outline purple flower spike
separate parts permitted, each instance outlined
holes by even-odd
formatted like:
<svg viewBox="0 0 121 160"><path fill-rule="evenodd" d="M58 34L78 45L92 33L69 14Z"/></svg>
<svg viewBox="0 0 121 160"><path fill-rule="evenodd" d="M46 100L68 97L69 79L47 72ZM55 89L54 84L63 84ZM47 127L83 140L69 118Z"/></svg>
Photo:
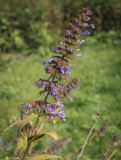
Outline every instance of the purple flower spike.
<svg viewBox="0 0 121 160"><path fill-rule="evenodd" d="M83 8L82 11L81 17L76 17L73 21L69 23L68 27L65 31L64 38L59 44L58 46L52 49L52 50L55 54L48 60L43 62L44 68L45 68L45 72L49 74L49 76L45 79L39 79L39 80L32 83L34 85L40 88L40 94L44 96L43 100L34 101L20 105L22 111L26 110L25 111L25 114L30 113L31 113L36 109L41 109L44 115L52 119L57 118L61 120L65 120L65 114L63 110L64 106L64 105L61 101L62 99L66 97L70 97L70 99L72 99L70 96L70 92L77 87L78 82L77 78L72 79L70 83L66 84L61 83L62 80L67 80L69 76L71 73L71 68L70 59L72 59L76 56L77 56L81 55L80 50L80 45L84 44L85 42L85 37L91 34L91 30L95 28L95 27L91 19L92 12L87 8Z"/></svg>

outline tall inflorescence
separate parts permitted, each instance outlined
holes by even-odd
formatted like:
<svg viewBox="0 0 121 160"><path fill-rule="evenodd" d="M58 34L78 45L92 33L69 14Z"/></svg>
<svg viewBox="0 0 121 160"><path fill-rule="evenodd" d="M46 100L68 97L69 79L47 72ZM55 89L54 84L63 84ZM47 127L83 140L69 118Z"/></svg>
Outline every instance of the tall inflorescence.
<svg viewBox="0 0 121 160"><path fill-rule="evenodd" d="M65 97L69 96L71 91L75 88L78 87L78 82L77 78L72 79L69 83L65 85L62 81L67 80L71 73L71 69L70 60L77 56L80 50L80 45L81 45L86 42L85 41L85 37L91 34L91 30L95 27L91 19L91 11L87 8L83 8L81 12L81 16L77 18L76 18L69 24L68 29L65 30L64 38L62 42L56 48L52 49L53 53L54 53L51 58L47 61L43 62L44 67L46 72L49 75L47 80L42 78L37 81L33 82L33 85L37 86L42 89L41 90L41 94L43 94L44 95L42 100L34 101L22 104L21 106L24 106L26 110L24 111L26 112L22 112L22 115L29 114L34 111L37 110L42 113L43 116L49 119L56 119L65 120L64 105L62 101Z"/></svg>
<svg viewBox="0 0 121 160"><path fill-rule="evenodd" d="M51 58L47 61L44 61L43 63L45 70L45 71L48 75L48 78L46 79L41 78L37 81L33 82L32 84L40 88L41 98L41 100L40 100L29 102L24 103L20 105L20 115L21 121L18 122L18 124L21 124L20 135L25 141L26 138L26 146L25 150L20 151L20 154L21 160L24 160L30 151L31 144L38 139L44 136L46 134L40 134L39 131L42 127L42 123L40 127L39 121L40 117L46 122L51 121L55 122L59 120L65 120L64 106L63 102L64 98L70 96L72 90L76 88L78 88L78 78L74 78L69 82L68 83L68 79L71 73L71 65L70 63L73 58L79 55L80 50L80 46L84 44L85 42L85 37L91 34L91 30L95 28L94 24L92 23L91 16L91 11L87 8L83 8L79 17L74 19L68 26L68 27L65 31L64 38L62 41L56 48L52 49L53 53L54 53ZM37 120L33 121L30 119L34 116L30 113L34 113L33 115L36 115L36 119ZM19 141L18 145L20 142L19 149L21 145L21 138L19 143Z"/></svg>

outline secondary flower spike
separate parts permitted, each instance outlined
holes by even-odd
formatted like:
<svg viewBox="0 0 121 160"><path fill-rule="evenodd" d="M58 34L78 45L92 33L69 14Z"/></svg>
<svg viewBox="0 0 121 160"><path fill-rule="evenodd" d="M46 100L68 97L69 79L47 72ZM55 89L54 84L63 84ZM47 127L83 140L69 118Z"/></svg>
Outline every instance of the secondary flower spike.
<svg viewBox="0 0 121 160"><path fill-rule="evenodd" d="M68 27L65 31L64 34L64 38L61 42L56 48L52 49L53 53L52 57L47 61L44 61L43 63L45 70L45 71L48 75L48 76L47 80L42 78L37 81L33 82L32 84L40 88L41 90L40 92L43 96L42 100L41 100L25 103L21 105L25 110L24 114L28 114L36 110L40 110L42 111L44 116L50 119L55 119L65 120L64 105L62 101L64 98L69 96L72 90L79 87L77 78L73 78L69 83L68 80L71 73L72 69L70 62L70 60L79 55L80 47L81 45L85 44L85 37L89 36L91 33L92 29L96 28L92 22L91 17L92 13L90 9L86 8L81 9L81 13L80 17L76 18L71 22L69 23ZM63 80L65 82L69 84L66 84L62 83Z"/></svg>

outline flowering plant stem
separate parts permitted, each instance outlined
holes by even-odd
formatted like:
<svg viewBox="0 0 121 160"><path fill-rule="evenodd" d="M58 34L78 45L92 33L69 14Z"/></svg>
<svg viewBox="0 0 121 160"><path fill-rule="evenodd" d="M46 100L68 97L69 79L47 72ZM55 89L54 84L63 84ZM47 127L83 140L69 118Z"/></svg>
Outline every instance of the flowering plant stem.
<svg viewBox="0 0 121 160"><path fill-rule="evenodd" d="M95 28L94 24L92 22L91 17L92 13L89 9L84 7L82 10L81 15L80 17L76 18L71 22L70 22L68 27L65 31L64 37L63 41L59 44L59 46L54 49L53 48L54 55L47 61L43 62L43 64L45 68L46 73L49 74L48 78L46 79L42 79L42 78L37 81L33 82L33 85L37 86L42 89L40 93L44 94L44 98L41 100L34 101L25 103L20 105L20 114L21 120L25 118L25 123L27 114L31 116L32 112L33 113L37 115L34 125L33 125L27 121L29 123L27 123L21 128L20 133L21 136L25 135L25 143L27 138L27 145L26 149L22 152L21 150L20 152L20 156L22 153L21 159L24 160L25 158L28 154L32 143L38 139L43 137L46 134L41 134L39 128L39 121L41 116L46 122L50 121L55 123L56 122L60 120L65 120L64 105L62 101L65 97L70 97L71 91L74 89L79 87L78 84L78 80L77 78L73 78L69 83L65 84L61 83L63 81L61 80L67 81L71 73L71 68L70 59L72 59L76 56L79 56L78 52L80 51L80 45L81 45L85 42L84 37L90 35L91 33L90 31ZM82 152L80 153L80 157L83 152L85 148L86 144L91 133L90 133L86 140L85 144L84 144ZM92 132L94 128L94 126L91 131ZM19 150L21 146L22 145L20 145ZM32 122L32 120L29 121Z"/></svg>
<svg viewBox="0 0 121 160"><path fill-rule="evenodd" d="M24 159L29 152L29 150L31 146L31 145L34 140L32 140L28 139L27 146L22 157L22 160L24 160ZM38 113L37 118L33 127L32 132L31 130L31 135L33 135L34 130L35 130L37 125L38 125L41 114L41 110L38 110ZM49 94L47 94L44 101L46 101L48 96L47 95ZM35 138L35 140L36 140L36 139Z"/></svg>

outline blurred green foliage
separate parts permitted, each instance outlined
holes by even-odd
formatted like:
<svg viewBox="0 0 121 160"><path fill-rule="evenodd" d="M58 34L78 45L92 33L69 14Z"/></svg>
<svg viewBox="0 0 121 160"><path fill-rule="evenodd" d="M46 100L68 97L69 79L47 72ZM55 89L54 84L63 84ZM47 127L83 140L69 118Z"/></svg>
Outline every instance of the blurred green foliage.
<svg viewBox="0 0 121 160"><path fill-rule="evenodd" d="M0 52L7 52L18 51L19 53L23 51L30 53L33 51L42 55L48 54L48 49L44 50L43 45L46 45L46 48L51 46L54 40L58 40L58 35L61 35L61 31L66 27L66 22L70 20L70 16L72 18L77 15L82 5L84 4L82 0L45 0L26 0L22 1L18 0L15 1L11 0L0 0ZM94 13L93 17L96 25L96 30L99 31L120 30L121 23L120 19L121 15L121 0L105 0L107 1L101 0L94 0L89 2L88 0L87 5L91 7Z"/></svg>

